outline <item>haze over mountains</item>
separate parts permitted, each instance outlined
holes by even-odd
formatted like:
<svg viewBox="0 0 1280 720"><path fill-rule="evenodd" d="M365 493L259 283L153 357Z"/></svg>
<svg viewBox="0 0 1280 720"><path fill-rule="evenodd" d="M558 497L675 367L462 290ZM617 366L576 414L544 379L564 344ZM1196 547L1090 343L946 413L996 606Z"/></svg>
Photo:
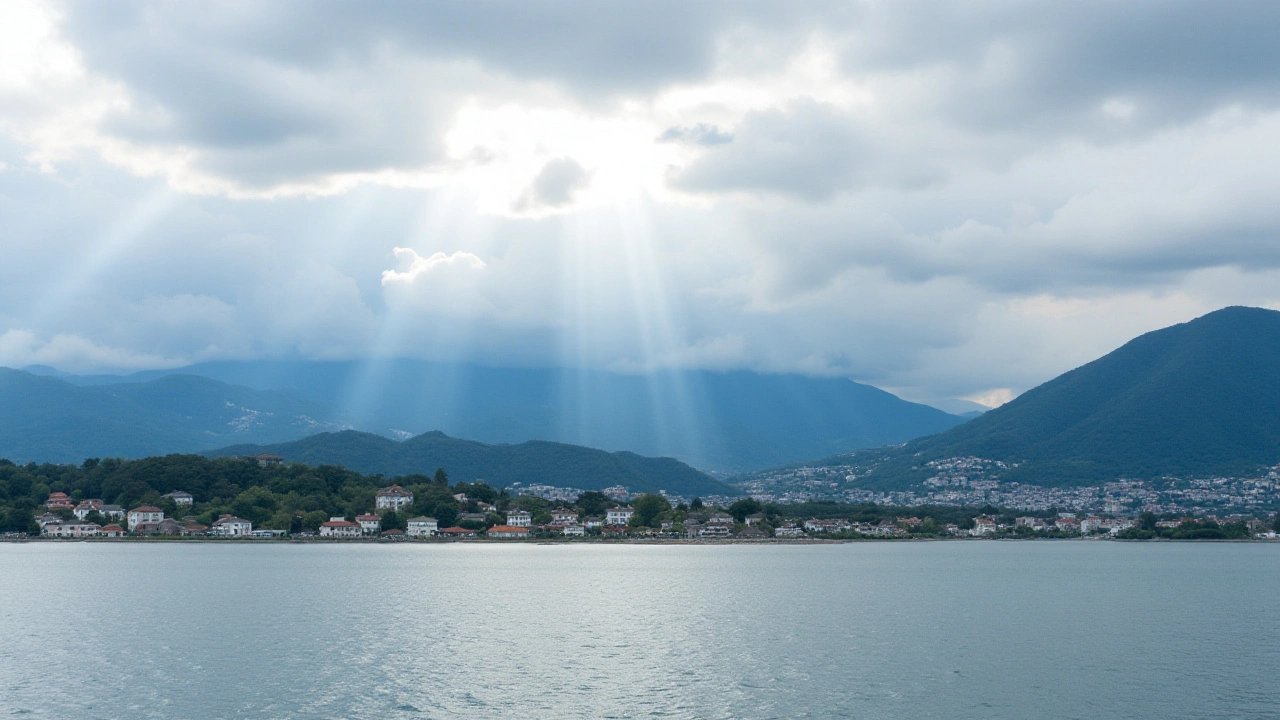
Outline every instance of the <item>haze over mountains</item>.
<svg viewBox="0 0 1280 720"><path fill-rule="evenodd" d="M402 360L367 362L283 362L261 361L206 363L170 371L143 372L128 376L58 376L64 381L85 386L91 397L102 396L102 384L148 383L177 374L194 375L239 387L237 406L253 407L272 420L242 441L268 443L296 439L314 431L290 421L300 415L329 424L324 429L347 427L394 437L407 437L437 430L452 436L494 444L544 440L647 455L675 457L703 470L737 472L904 441L950 428L965 419L844 379L733 372L695 372L630 375L591 371L499 368ZM239 442L241 437L227 437L224 418L208 416L214 425L195 429L181 441L168 435L125 447L168 447L170 451L205 450ZM78 460L75 441L61 439L43 456L40 443L20 443L24 458ZM61 407L86 426L77 437L93 436L87 425L92 412L73 410L72 389L62 388L50 406ZM256 391L269 392L256 407L244 397ZM98 434L116 438L122 428L117 423ZM90 444L96 454L122 454L126 451L104 452L102 444ZM146 416L134 403L124 415Z"/></svg>
<svg viewBox="0 0 1280 720"><path fill-rule="evenodd" d="M884 452L886 459L857 483L866 487L898 487L918 483L931 473L921 466L932 459L957 456L975 456L1018 465L1000 474L1000 480L1052 485L1092 484L1117 478L1202 477L1248 473L1280 462L1280 312L1260 308L1228 307L1185 323L1142 335L1109 354L1036 387L1003 406L944 433L910 442L903 448Z"/></svg>

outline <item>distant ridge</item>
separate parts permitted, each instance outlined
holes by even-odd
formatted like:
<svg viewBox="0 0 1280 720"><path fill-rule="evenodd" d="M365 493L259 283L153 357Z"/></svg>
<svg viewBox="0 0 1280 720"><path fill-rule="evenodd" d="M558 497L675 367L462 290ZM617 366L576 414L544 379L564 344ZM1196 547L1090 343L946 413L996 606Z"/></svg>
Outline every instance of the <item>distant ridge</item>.
<svg viewBox="0 0 1280 720"><path fill-rule="evenodd" d="M452 482L483 480L496 488L516 484L543 484L597 491L615 485L625 485L633 492L666 492L683 496L738 495L739 491L674 459L645 457L629 452L609 453L601 450L547 441L530 441L513 445L483 443L453 438L439 432L429 432L400 442L358 431L322 433L296 441L271 445L237 445L206 453L210 458L273 453L291 462L337 465L364 474L403 475L433 473L436 468L446 468Z"/></svg>
<svg viewBox="0 0 1280 720"><path fill-rule="evenodd" d="M0 367L0 457L19 462L80 462L89 457L113 457L134 458L211 449L237 441L277 442L320 431L342 429L328 406L293 393L233 386L207 378L190 375L169 375L146 382L88 386L74 385L59 378Z"/></svg>
<svg viewBox="0 0 1280 720"><path fill-rule="evenodd" d="M885 452L887 459L858 484L869 487L894 487L917 483L928 474L921 466L934 458L971 455L1019 465L999 475L1001 480L1051 485L1089 484L1122 477L1207 476L1245 473L1280 463L1280 312L1260 308L1228 307L1182 324L1144 334L1105 356L1062 375L981 416L941 434L907 443L902 449Z"/></svg>
<svg viewBox="0 0 1280 720"><path fill-rule="evenodd" d="M636 375L587 370L536 368L504 368L398 359L359 361L256 361L203 363L177 370L149 371L129 376L133 380L150 380L177 372L202 376L237 386L288 391L334 409L348 426L386 436L435 430L488 443L515 443L536 439L678 459L705 470L735 472L764 468L821 456L898 443L947 430L965 419L848 379L748 372L676 371ZM121 377L91 376L65 379L86 384L121 383Z"/></svg>

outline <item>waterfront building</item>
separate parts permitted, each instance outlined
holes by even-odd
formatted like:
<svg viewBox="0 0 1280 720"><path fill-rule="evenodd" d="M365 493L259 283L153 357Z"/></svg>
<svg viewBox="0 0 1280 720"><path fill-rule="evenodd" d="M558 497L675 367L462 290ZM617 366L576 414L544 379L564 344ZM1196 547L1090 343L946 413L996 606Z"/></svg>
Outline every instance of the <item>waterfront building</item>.
<svg viewBox="0 0 1280 720"><path fill-rule="evenodd" d="M83 521L89 513L99 510L103 505L102 499L87 499L79 502L72 511L75 517L79 520Z"/></svg>
<svg viewBox="0 0 1280 720"><path fill-rule="evenodd" d="M552 519L552 523L562 525L577 523L577 512L571 509L565 508L557 508L551 512Z"/></svg>
<svg viewBox="0 0 1280 720"><path fill-rule="evenodd" d="M523 538L528 536L530 530L526 527L520 527L509 525L496 525L489 529L487 535L493 538Z"/></svg>
<svg viewBox="0 0 1280 720"><path fill-rule="evenodd" d="M71 509L73 506L71 501L67 494L62 492L54 492L49 494L48 498L46 502L46 506L49 510L62 509Z"/></svg>
<svg viewBox="0 0 1280 720"><path fill-rule="evenodd" d="M51 537L86 537L99 535L100 526L94 523L70 522L62 523L50 523L42 526L42 534Z"/></svg>
<svg viewBox="0 0 1280 720"><path fill-rule="evenodd" d="M366 514L356 517L356 522L360 524L363 534L378 534L381 529L381 516L374 514Z"/></svg>
<svg viewBox="0 0 1280 720"><path fill-rule="evenodd" d="M223 514L213 525L209 532L210 534L220 536L229 537L250 536L253 531L251 522L228 514Z"/></svg>
<svg viewBox="0 0 1280 720"><path fill-rule="evenodd" d="M437 534L444 537L459 538L472 538L477 536L476 530L455 526L438 530Z"/></svg>
<svg viewBox="0 0 1280 720"><path fill-rule="evenodd" d="M319 530L320 537L349 538L358 538L363 533L360 524L354 522L346 521L344 517L331 517L330 520L321 524Z"/></svg>
<svg viewBox="0 0 1280 720"><path fill-rule="evenodd" d="M574 536L581 537L585 536L585 527L580 524L571 524L563 526L562 533L565 536Z"/></svg>
<svg viewBox="0 0 1280 720"><path fill-rule="evenodd" d="M137 528L140 524L147 523L159 524L164 518L163 511L156 507L143 505L131 510L127 513L127 525L130 532L136 532Z"/></svg>
<svg viewBox="0 0 1280 720"><path fill-rule="evenodd" d="M115 520L124 520L126 514L124 510L121 506L113 504L105 504L97 511L101 514L108 518Z"/></svg>
<svg viewBox="0 0 1280 720"><path fill-rule="evenodd" d="M507 525L518 527L527 528L531 526L531 520L532 516L529 512L521 510L513 510L508 512L507 517Z"/></svg>
<svg viewBox="0 0 1280 720"><path fill-rule="evenodd" d="M117 524L112 523L102 527L99 532L100 536L111 537L123 537L125 532L124 528Z"/></svg>
<svg viewBox="0 0 1280 720"><path fill-rule="evenodd" d="M408 520L406 524L407 528L407 535L415 537L428 537L436 535L438 531L438 522L436 518L420 516Z"/></svg>

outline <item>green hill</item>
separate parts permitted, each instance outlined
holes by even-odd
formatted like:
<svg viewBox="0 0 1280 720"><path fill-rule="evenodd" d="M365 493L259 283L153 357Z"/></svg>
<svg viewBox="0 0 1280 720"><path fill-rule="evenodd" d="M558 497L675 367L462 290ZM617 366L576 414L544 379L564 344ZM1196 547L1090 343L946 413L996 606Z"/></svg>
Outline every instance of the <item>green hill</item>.
<svg viewBox="0 0 1280 720"><path fill-rule="evenodd" d="M942 457L974 456L1018 464L1000 475L1001 480L1050 485L1090 484L1120 477L1201 476L1241 474L1280 462L1280 311L1231 306L1189 322L1142 335L1111 353L1033 389L1001 407L943 433L908 443L900 449L881 453L884 458L860 484L871 488L912 485L927 476L921 464Z"/></svg>
<svg viewBox="0 0 1280 720"><path fill-rule="evenodd" d="M318 434L297 441L273 445L238 445L207 453L214 457L275 453L288 461L317 465L337 465L360 473L389 475L430 474L437 468L445 468L453 481L484 481L494 487L540 484L596 490L624 484L633 492L655 492L661 490L682 496L737 495L738 491L674 459L644 457L628 452L611 453L590 448L547 441L530 441L518 444L491 444L453 438L438 432L430 432L399 442L369 433L348 431Z"/></svg>

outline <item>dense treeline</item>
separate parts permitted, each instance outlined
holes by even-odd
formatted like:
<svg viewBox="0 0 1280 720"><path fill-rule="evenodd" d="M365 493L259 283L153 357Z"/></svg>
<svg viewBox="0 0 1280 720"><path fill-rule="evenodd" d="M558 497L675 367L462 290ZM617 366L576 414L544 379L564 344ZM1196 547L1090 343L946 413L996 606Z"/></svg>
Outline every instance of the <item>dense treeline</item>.
<svg viewBox="0 0 1280 720"><path fill-rule="evenodd" d="M201 524L208 524L226 512L252 521L255 527L295 531L312 530L331 516L353 517L373 510L377 489L395 483L413 492L415 500L411 506L384 519L384 527L397 527L405 518L420 514L435 517L445 526L454 522L459 512L474 510L475 501L494 502L505 496L484 484L459 483L451 487L443 470L433 476L409 475L389 479L379 475L364 475L338 467L292 464L261 467L256 461L230 458L211 459L195 455L173 455L136 460L90 459L79 465L35 464L19 465L0 459L0 532L35 532L34 511L45 502L50 492L66 492L74 501L95 498L127 508L145 503L162 508L167 517L193 515ZM194 506L180 509L162 495L178 490L186 491L194 497ZM452 495L465 492L469 503L459 503Z"/></svg>

